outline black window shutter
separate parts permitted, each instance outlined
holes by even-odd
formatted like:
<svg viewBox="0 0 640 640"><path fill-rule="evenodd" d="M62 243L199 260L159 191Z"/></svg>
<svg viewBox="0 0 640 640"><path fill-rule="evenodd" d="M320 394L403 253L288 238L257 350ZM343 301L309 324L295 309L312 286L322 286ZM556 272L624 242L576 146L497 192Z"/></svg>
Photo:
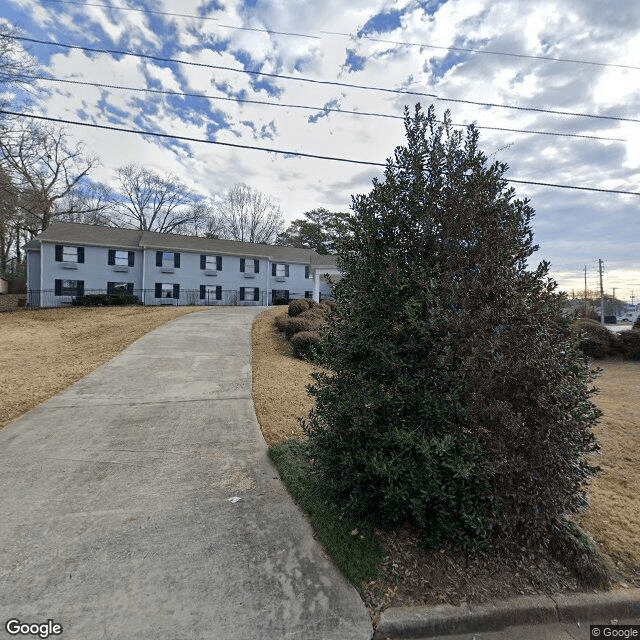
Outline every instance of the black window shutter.
<svg viewBox="0 0 640 640"><path fill-rule="evenodd" d="M174 284L173 287L173 295L174 299L178 299L180 297L179 288L180 290L180 285L178 284Z"/></svg>
<svg viewBox="0 0 640 640"><path fill-rule="evenodd" d="M289 290L285 290L285 296L283 296L287 299L289 299L290 295L290 294Z"/></svg>
<svg viewBox="0 0 640 640"><path fill-rule="evenodd" d="M54 295L57 296L61 296L62 294L62 280L60 279L55 279L55 285Z"/></svg>
<svg viewBox="0 0 640 640"><path fill-rule="evenodd" d="M255 259L257 260L254 260L254 273L259 273L259 260Z"/></svg>
<svg viewBox="0 0 640 640"><path fill-rule="evenodd" d="M162 260L163 252L160 251L156 251L156 266L161 267L162 265Z"/></svg>
<svg viewBox="0 0 640 640"><path fill-rule="evenodd" d="M246 288L242 287L240 289L240 296L239 296L241 301L244 301L245 299L245 289Z"/></svg>
<svg viewBox="0 0 640 640"><path fill-rule="evenodd" d="M287 263L285 266L285 277L289 277L289 266Z"/></svg>
<svg viewBox="0 0 640 640"><path fill-rule="evenodd" d="M206 298L206 286L204 285L200 285L200 299L202 300Z"/></svg>
<svg viewBox="0 0 640 640"><path fill-rule="evenodd" d="M116 251L112 249L111 249L109 250L108 251L108 265L115 265L115 257Z"/></svg>
<svg viewBox="0 0 640 640"><path fill-rule="evenodd" d="M127 283L127 290L128 294L133 295L134 287L134 283Z"/></svg>
<svg viewBox="0 0 640 640"><path fill-rule="evenodd" d="M81 280L76 282L77 286L76 287L76 295L79 296L83 296L84 294L84 281Z"/></svg>
<svg viewBox="0 0 640 640"><path fill-rule="evenodd" d="M129 267L133 267L135 264L135 252L133 251L129 251L128 254L128 265Z"/></svg>
<svg viewBox="0 0 640 640"><path fill-rule="evenodd" d="M221 300L222 298L222 286L218 285L217 287L216 285L216 300Z"/></svg>
<svg viewBox="0 0 640 640"><path fill-rule="evenodd" d="M180 266L180 253L174 253L174 266L175 268L179 268Z"/></svg>
<svg viewBox="0 0 640 640"><path fill-rule="evenodd" d="M78 247L77 250L77 259L78 263L84 263L85 259L85 255L84 257L85 252L84 247Z"/></svg>
<svg viewBox="0 0 640 640"><path fill-rule="evenodd" d="M218 271L222 271L222 258L221 256L217 256L216 259L216 267Z"/></svg>
<svg viewBox="0 0 640 640"><path fill-rule="evenodd" d="M206 269L206 255L202 254L200 256L200 269L202 270Z"/></svg>
<svg viewBox="0 0 640 640"><path fill-rule="evenodd" d="M254 301L259 301L260 299L260 291L258 287L257 287L255 288L254 289Z"/></svg>
<svg viewBox="0 0 640 640"><path fill-rule="evenodd" d="M245 272L245 258L241 258L240 261L240 272Z"/></svg>
<svg viewBox="0 0 640 640"><path fill-rule="evenodd" d="M310 268L307 264L307 266L305 266L305 279L308 279L310 276Z"/></svg>
<svg viewBox="0 0 640 640"><path fill-rule="evenodd" d="M61 245L55 245L55 261L59 262L63 260L63 246Z"/></svg>
<svg viewBox="0 0 640 640"><path fill-rule="evenodd" d="M109 295L114 293L114 283L112 282L108 282L107 285L107 294L109 294Z"/></svg>
<svg viewBox="0 0 640 640"><path fill-rule="evenodd" d="M272 276L276 276L276 271L277 265L274 263L272 263Z"/></svg>
<svg viewBox="0 0 640 640"><path fill-rule="evenodd" d="M161 298L162 296L162 283L155 283L155 298Z"/></svg>

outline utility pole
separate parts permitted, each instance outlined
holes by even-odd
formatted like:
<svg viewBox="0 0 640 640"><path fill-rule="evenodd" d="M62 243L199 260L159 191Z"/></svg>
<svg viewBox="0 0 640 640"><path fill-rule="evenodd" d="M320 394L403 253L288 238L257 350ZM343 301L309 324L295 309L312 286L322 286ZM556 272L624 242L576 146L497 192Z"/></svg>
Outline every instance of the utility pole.
<svg viewBox="0 0 640 640"><path fill-rule="evenodd" d="M587 312L588 308L587 303L587 267L585 264L584 269L585 290L584 295L584 317L587 318Z"/></svg>
<svg viewBox="0 0 640 640"><path fill-rule="evenodd" d="M601 323L603 327L605 323L604 318L604 301L603 278L603 261L599 258L599 267L600 287L600 291L601 313Z"/></svg>

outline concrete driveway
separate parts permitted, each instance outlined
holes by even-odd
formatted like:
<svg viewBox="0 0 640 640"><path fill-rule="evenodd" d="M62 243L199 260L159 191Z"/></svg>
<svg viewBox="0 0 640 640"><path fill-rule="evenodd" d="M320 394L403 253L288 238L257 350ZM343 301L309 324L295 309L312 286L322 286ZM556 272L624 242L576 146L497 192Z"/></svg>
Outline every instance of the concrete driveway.
<svg viewBox="0 0 640 640"><path fill-rule="evenodd" d="M23 637L9 634L4 625L9 620L62 626L62 640L135 639L172 640L297 639L369 639L372 634L371 620L355 589L348 585L312 536L312 530L278 478L270 461L255 417L251 395L251 323L261 308L221 308L183 316L141 338L114 360L0 431L0 637Z"/></svg>

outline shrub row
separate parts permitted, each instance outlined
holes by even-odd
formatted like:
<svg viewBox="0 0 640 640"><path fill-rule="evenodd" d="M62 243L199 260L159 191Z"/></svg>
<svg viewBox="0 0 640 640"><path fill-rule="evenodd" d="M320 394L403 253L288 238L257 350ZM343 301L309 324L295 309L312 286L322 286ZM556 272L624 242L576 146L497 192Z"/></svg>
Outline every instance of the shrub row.
<svg viewBox="0 0 640 640"><path fill-rule="evenodd" d="M113 306L136 305L140 305L141 303L139 299L134 295L122 293L118 293L114 294L91 294L75 297L72 302L73 306Z"/></svg>
<svg viewBox="0 0 640 640"><path fill-rule="evenodd" d="M313 359L317 357L321 336L328 326L328 316L335 305L332 301L324 300L318 304L314 300L304 299L298 299L290 301L287 314L280 315L275 318L275 324L279 331L285 334L286 338L291 341L294 356L305 359Z"/></svg>
<svg viewBox="0 0 640 640"><path fill-rule="evenodd" d="M572 324L572 331L580 337L580 349L587 355L596 359L618 356L633 360L640 359L640 322L636 321L631 330L615 333L603 326L600 322L589 319L579 319Z"/></svg>

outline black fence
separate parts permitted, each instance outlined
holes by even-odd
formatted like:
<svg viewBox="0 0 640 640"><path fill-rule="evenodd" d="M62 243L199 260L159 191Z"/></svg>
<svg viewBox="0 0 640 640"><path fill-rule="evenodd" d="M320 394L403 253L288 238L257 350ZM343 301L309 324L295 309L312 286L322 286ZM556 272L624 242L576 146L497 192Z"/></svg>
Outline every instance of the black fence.
<svg viewBox="0 0 640 640"><path fill-rule="evenodd" d="M279 303L279 301L309 297L309 292L297 292L274 290L270 292L259 290L257 296L252 290L250 294L236 290L207 291L203 293L200 289L180 289L176 297L173 291L165 291L160 297L155 289L135 289L130 292L144 305L151 306L165 305L175 306L266 306ZM44 307L68 307L78 303L78 295L57 295L54 289L47 290L29 290L27 298L27 306L31 308ZM105 289L83 289L83 296L100 295L105 295L112 292Z"/></svg>

